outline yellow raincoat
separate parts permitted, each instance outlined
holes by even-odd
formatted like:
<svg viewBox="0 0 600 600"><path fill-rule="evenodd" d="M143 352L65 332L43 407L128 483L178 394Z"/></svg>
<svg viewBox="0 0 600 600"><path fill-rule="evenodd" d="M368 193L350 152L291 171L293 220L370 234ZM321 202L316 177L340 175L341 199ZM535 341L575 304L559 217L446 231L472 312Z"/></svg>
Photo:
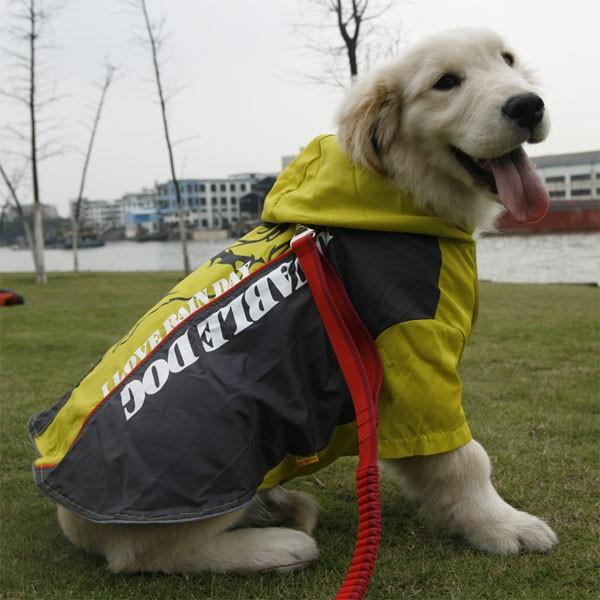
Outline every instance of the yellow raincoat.
<svg viewBox="0 0 600 600"><path fill-rule="evenodd" d="M471 233L458 228L437 217L426 215L416 208L411 197L395 188L388 179L353 163L340 149L333 134L315 138L280 176L266 200L262 218L267 223L298 223L307 225L433 236L441 251L441 266L437 283L439 298L435 312L430 318L409 320L391 325L377 336L376 343L382 357L384 372L382 391L379 401L379 458L399 458L417 455L428 455L454 450L472 439L461 405L461 382L457 371L464 347L476 319L478 307L478 287L475 246Z"/></svg>
<svg viewBox="0 0 600 600"><path fill-rule="evenodd" d="M320 246L340 275L352 301L381 352L384 376L379 405L379 457L397 458L451 451L471 440L461 405L461 384L457 368L477 312L477 283L474 241L469 233L418 211L411 199L378 174L351 163L332 135L315 138L281 175L265 202L262 225L194 271L146 313L54 407L29 419L29 432L39 455L33 466L35 482L50 497L90 519L99 522L170 522L199 519L233 510L247 503L257 490L322 468L339 456L357 453L353 406L297 260L289 245L296 223L317 227Z"/></svg>

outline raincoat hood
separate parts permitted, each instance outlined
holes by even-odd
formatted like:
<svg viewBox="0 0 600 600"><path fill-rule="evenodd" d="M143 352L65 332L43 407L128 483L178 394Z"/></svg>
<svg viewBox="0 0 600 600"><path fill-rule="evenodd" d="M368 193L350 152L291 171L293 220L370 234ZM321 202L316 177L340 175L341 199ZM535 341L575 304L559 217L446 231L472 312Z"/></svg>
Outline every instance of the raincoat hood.
<svg viewBox="0 0 600 600"><path fill-rule="evenodd" d="M424 234L467 241L472 241L471 233L452 225L440 218L426 214L417 208L411 196L395 187L389 179L355 163L340 149L335 135L321 135L312 140L296 159L282 172L266 199L262 216L264 223L297 223L311 225L341 227L355 229Z"/></svg>

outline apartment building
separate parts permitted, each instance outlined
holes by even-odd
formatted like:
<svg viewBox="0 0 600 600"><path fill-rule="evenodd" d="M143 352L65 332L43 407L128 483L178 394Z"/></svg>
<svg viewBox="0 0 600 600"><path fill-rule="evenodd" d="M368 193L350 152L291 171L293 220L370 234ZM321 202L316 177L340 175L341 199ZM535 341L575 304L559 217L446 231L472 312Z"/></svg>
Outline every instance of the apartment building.
<svg viewBox="0 0 600 600"><path fill-rule="evenodd" d="M225 178L211 179L182 179L178 181L185 219L193 228L208 229L216 229L227 228L238 221L240 217L240 199L251 192L255 184L267 177L273 177L273 174L263 173L242 173ZM157 202L158 210L167 226L174 227L178 222L175 186L173 180L157 185L158 198Z"/></svg>
<svg viewBox="0 0 600 600"><path fill-rule="evenodd" d="M144 213L152 213L157 211L158 195L155 189L143 188L141 192L126 193L121 198L114 201L114 213L115 221L119 227L123 227L127 225L129 215Z"/></svg>
<svg viewBox="0 0 600 600"><path fill-rule="evenodd" d="M115 212L114 203L107 200L90 200L83 198L81 204L79 216L79 222L86 227L91 227L95 229L99 232L102 232L117 226L115 222L116 217ZM70 218L73 218L75 212L76 200L70 200Z"/></svg>
<svg viewBox="0 0 600 600"><path fill-rule="evenodd" d="M592 151L576 153L541 156L532 158L537 170L543 177L552 200L600 200L600 151Z"/></svg>

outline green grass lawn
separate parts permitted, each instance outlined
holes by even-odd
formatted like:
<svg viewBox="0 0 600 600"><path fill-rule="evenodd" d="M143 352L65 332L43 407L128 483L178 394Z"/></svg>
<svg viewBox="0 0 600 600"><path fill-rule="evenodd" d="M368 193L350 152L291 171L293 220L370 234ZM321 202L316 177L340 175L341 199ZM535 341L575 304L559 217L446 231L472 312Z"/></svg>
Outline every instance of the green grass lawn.
<svg viewBox="0 0 600 600"><path fill-rule="evenodd" d="M465 385L465 407L474 436L488 449L494 464L494 480L501 494L517 507L544 517L559 534L560 544L551 554L496 557L480 553L437 531L417 517L413 506L399 497L392 483L384 483L382 503L384 529L378 564L368 597L374 599L518 599L597 598L600 590L599 551L600 528L598 427L599 423L599 296L597 288L577 286L482 284L481 288L481 316L463 361L462 372ZM86 372L110 344L177 281L175 273L67 275L50 275L48 286L35 286L30 275L2 275L0 284L26 296L26 306L0 309L0 415L1 469L0 598L110 599L331 599L341 583L353 549L355 530L354 460L340 461L315 477L293 482L293 487L314 493L323 507L316 533L322 556L317 565L300 574L288 576L260 575L245 577L204 574L195 576L111 575L100 559L81 553L64 540L56 524L54 507L33 485L29 466L35 457L24 428L29 415L49 407Z"/></svg>

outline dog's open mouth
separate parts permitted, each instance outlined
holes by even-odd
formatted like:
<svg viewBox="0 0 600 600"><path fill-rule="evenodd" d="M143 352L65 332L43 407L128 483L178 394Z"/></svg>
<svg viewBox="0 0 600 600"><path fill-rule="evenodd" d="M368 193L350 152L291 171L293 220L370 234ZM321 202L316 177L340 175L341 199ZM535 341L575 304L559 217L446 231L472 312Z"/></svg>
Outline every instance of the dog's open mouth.
<svg viewBox="0 0 600 600"><path fill-rule="evenodd" d="M483 167L482 164L485 161L480 161L473 158L455 146L450 146L451 151L460 164L469 172L476 184L486 188L494 194L498 193L495 180L490 170Z"/></svg>
<svg viewBox="0 0 600 600"><path fill-rule="evenodd" d="M533 164L521 146L497 158L480 160L469 155L456 147L450 146L451 152L464 169L470 174L476 184L487 189L491 192L498 195L500 201L517 222L535 222L541 220L547 212L549 204L549 197L542 180L537 173Z"/></svg>

